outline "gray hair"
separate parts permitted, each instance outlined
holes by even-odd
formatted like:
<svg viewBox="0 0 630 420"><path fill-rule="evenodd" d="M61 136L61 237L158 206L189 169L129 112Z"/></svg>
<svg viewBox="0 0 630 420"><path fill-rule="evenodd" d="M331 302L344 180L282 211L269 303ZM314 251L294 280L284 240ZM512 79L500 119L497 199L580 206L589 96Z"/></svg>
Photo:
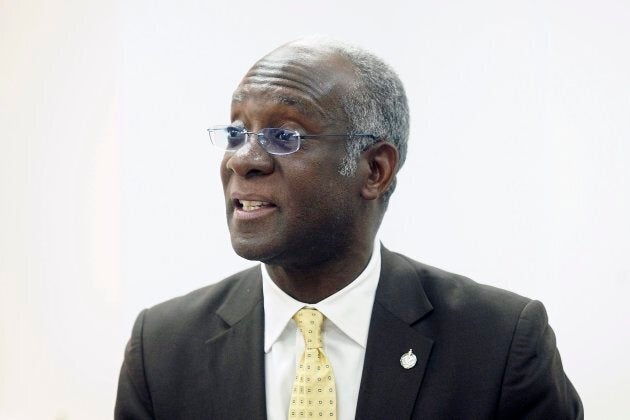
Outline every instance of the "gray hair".
<svg viewBox="0 0 630 420"><path fill-rule="evenodd" d="M342 98L342 108L348 119L351 133L370 133L393 144L398 150L399 160L396 172L402 167L406 157L409 128L409 111L405 91L401 80L391 67L378 57L362 48L324 37L310 37L297 40L296 44L307 44L336 54L353 64L356 76L355 83ZM340 168L340 174L351 177L356 174L359 155L375 141L368 137L353 136L346 143L347 154ZM396 187L396 177L389 188L385 193L383 198L386 203Z"/></svg>

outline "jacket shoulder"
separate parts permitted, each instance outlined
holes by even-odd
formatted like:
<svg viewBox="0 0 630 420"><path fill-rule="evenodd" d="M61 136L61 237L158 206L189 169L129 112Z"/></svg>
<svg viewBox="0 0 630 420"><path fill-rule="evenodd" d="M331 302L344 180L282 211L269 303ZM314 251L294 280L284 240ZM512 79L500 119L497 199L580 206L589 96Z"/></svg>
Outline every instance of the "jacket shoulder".
<svg viewBox="0 0 630 420"><path fill-rule="evenodd" d="M414 260L401 254L393 254L412 268L416 273L424 291L436 312L448 312L450 316L460 314L468 317L474 314L478 314L497 319L507 316L512 319L512 324L516 321L523 310L532 300L513 292L492 286L480 283L464 276L446 271Z"/></svg>
<svg viewBox="0 0 630 420"><path fill-rule="evenodd" d="M214 284L209 285L178 297L173 298L153 306L143 312L144 334L147 337L169 333L171 336L185 334L189 331L193 334L199 334L199 331L216 329L216 327L226 328L229 323L229 315L233 310L232 306L242 304L246 306L248 302L255 303L262 298L260 266L255 266L232 275ZM224 312L226 316L221 316Z"/></svg>

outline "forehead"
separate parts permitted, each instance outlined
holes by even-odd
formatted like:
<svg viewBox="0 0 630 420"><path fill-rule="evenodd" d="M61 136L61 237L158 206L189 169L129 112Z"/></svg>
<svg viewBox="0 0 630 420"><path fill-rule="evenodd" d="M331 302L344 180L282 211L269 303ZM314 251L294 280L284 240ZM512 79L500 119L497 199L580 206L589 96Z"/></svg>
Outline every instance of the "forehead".
<svg viewBox="0 0 630 420"><path fill-rule="evenodd" d="M232 112L254 102L261 102L280 106L277 108L290 108L308 118L340 119L341 99L345 92L352 88L354 81L352 66L345 60L334 54L304 48L284 47L273 52L256 63L244 77L234 93L232 100Z"/></svg>

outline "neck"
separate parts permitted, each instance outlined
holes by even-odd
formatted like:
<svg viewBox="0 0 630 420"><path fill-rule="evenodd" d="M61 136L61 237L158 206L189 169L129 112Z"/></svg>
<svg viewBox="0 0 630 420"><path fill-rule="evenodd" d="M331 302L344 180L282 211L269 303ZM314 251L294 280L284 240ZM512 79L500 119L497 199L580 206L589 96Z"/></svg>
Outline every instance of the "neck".
<svg viewBox="0 0 630 420"><path fill-rule="evenodd" d="M270 277L279 288L298 301L306 303L316 303L332 295L345 287L358 277L367 265L373 252L379 252L378 248L373 250L373 241L361 246L356 246L334 259L306 266L266 265Z"/></svg>

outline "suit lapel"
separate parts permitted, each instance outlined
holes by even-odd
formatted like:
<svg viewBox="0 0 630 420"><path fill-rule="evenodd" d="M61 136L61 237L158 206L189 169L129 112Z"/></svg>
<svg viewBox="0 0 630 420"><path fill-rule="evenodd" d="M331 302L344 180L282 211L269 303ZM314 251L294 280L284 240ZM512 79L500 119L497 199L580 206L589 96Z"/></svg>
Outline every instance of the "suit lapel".
<svg viewBox="0 0 630 420"><path fill-rule="evenodd" d="M264 360L264 316L260 268L257 267L246 272L216 313L226 324L226 330L206 341L208 352L209 382L212 387L208 396L211 403L213 418L250 419L266 419Z"/></svg>
<svg viewBox="0 0 630 420"><path fill-rule="evenodd" d="M372 314L356 414L356 419L375 418L388 418L405 419L411 417L432 347L433 341L416 331L412 325L431 311L432 307L422 287L416 271L405 259L383 248L381 273ZM418 359L415 366L406 370L401 366L400 357L411 349Z"/></svg>

